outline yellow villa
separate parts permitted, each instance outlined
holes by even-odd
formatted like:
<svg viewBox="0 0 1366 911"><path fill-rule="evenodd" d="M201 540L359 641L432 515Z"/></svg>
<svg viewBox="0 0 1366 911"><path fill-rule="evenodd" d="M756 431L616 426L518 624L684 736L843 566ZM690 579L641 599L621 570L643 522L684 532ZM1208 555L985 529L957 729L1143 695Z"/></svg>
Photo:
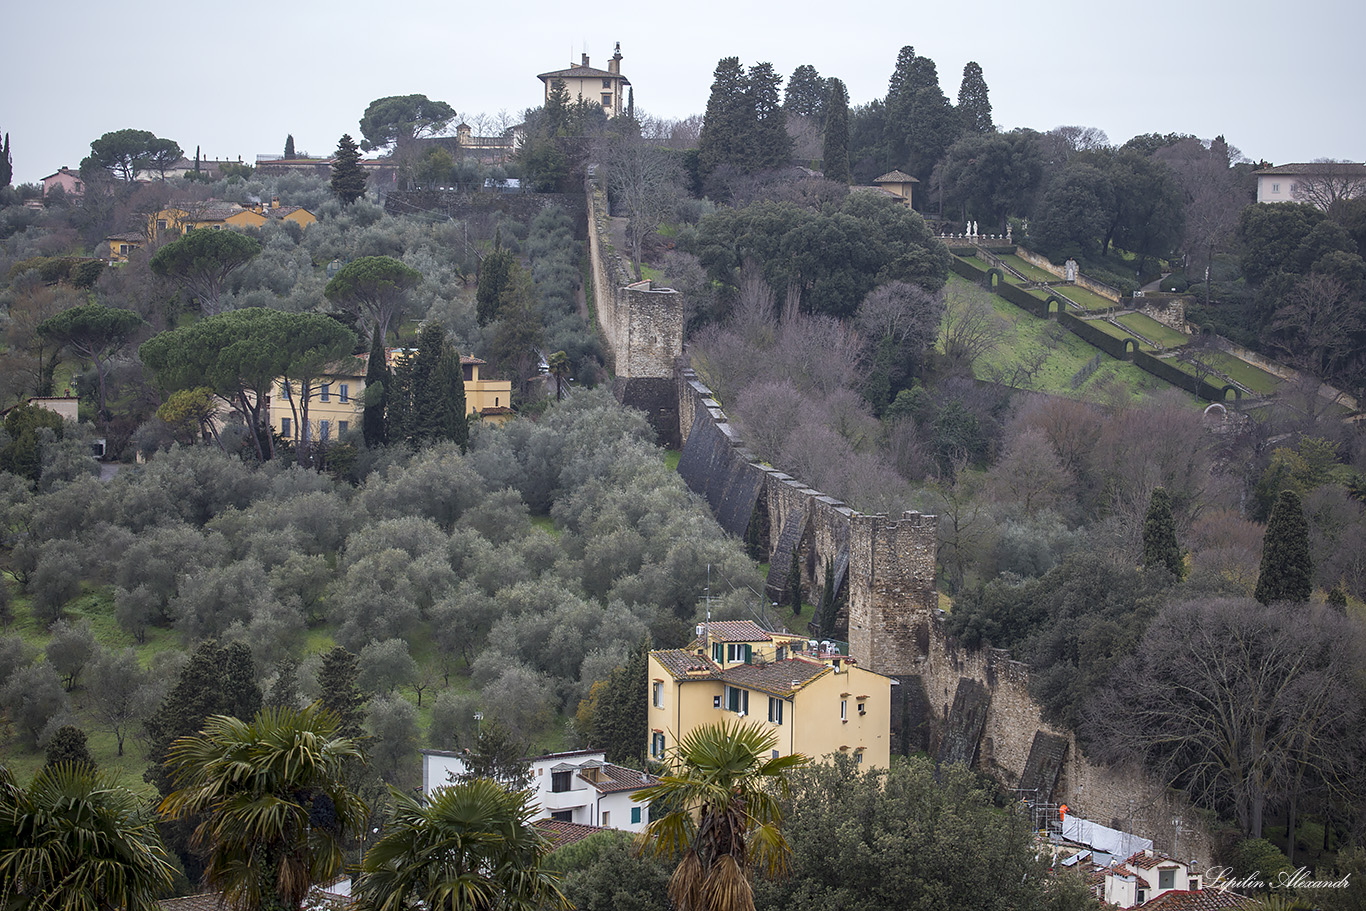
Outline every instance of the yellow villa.
<svg viewBox="0 0 1366 911"><path fill-rule="evenodd" d="M274 197L269 205L258 202L248 206L212 199L195 203L183 203L160 210L148 217L148 236L153 238L180 235L194 229L257 228L272 220L295 223L305 228L317 222L317 216L302 207L281 205L278 197Z"/></svg>
<svg viewBox="0 0 1366 911"><path fill-rule="evenodd" d="M663 759L689 731L699 726L737 717L777 734L773 757L799 753L818 759L833 753L845 753L867 768L888 766L890 756L891 678L860 668L852 659L797 635L766 631L753 621L718 621L700 625L697 638L685 648L651 651L649 658L648 752L653 759Z"/></svg>
<svg viewBox="0 0 1366 911"><path fill-rule="evenodd" d="M338 439L361 420L363 397L369 354L332 364L332 369L317 380L309 389L308 424L302 428L301 391L297 383L275 382L269 402L270 422L273 434L297 442L304 440L322 442ZM500 423L511 419L511 381L480 378L480 368L487 362L470 356L461 356L467 416ZM391 368L416 353L416 349L388 348L385 353Z"/></svg>
<svg viewBox="0 0 1366 911"><path fill-rule="evenodd" d="M580 64L573 64L568 68L540 74L536 77L544 83L545 101L548 101L556 83L564 84L570 102L586 102L600 105L609 119L629 113L629 81L621 72L622 53L618 41L613 57L609 59L607 71L591 67L588 54L582 55Z"/></svg>

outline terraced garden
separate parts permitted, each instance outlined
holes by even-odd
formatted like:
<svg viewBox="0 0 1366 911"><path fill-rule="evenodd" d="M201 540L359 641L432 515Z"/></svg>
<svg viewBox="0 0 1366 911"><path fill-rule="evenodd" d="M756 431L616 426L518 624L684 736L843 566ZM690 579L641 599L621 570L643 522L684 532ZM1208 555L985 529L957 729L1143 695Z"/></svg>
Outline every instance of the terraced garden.
<svg viewBox="0 0 1366 911"><path fill-rule="evenodd" d="M1190 341L1190 337L1141 313L1128 313L1116 317L1118 322L1142 336L1165 348L1182 347Z"/></svg>
<svg viewBox="0 0 1366 911"><path fill-rule="evenodd" d="M1095 311L1100 311L1112 309L1118 306L1115 302L1101 296L1079 286L1071 285L1059 289L1067 297L1085 309Z"/></svg>

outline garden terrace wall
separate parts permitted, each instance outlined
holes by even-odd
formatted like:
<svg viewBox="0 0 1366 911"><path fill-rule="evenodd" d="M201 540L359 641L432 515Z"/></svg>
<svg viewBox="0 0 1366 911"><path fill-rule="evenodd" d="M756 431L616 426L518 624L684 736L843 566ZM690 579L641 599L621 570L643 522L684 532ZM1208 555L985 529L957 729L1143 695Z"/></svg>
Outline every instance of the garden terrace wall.
<svg viewBox="0 0 1366 911"><path fill-rule="evenodd" d="M1127 359L1126 344L1124 340L1111 335L1069 312L1059 312L1057 316L1058 322L1087 342L1115 358L1122 360Z"/></svg>
<svg viewBox="0 0 1366 911"><path fill-rule="evenodd" d="M1221 386L1215 386L1205 380L1197 380L1195 376L1172 365L1165 360L1141 350L1133 355L1134 364L1149 373L1169 383L1208 401L1222 401L1224 397Z"/></svg>
<svg viewBox="0 0 1366 911"><path fill-rule="evenodd" d="M1048 303L1030 294L1020 287L1002 281L997 284L996 293L1012 304L1039 318L1049 318Z"/></svg>
<svg viewBox="0 0 1366 911"><path fill-rule="evenodd" d="M1124 295L1119 289L1104 283L1090 279L1079 273L1076 279L1075 284L1111 301L1118 303L1122 302ZM1045 257L1023 247L1017 247L1016 253L1021 259L1062 279L1066 277L1065 270Z"/></svg>

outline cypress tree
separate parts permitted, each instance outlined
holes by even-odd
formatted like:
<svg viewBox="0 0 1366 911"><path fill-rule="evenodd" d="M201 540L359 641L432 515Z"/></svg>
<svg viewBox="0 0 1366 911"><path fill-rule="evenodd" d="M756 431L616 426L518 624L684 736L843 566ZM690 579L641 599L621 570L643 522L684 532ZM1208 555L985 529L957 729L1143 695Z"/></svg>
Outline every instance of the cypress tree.
<svg viewBox="0 0 1366 911"><path fill-rule="evenodd" d="M485 257L481 265L476 292L476 314L479 324L483 326L497 319L503 292L510 283L514 256L510 251L496 249L493 253Z"/></svg>
<svg viewBox="0 0 1366 911"><path fill-rule="evenodd" d="M285 142L283 157L286 159L293 159L296 157L294 137L291 134L287 134L287 138Z"/></svg>
<svg viewBox="0 0 1366 911"><path fill-rule="evenodd" d="M791 559L787 582L788 586L788 593L792 610L794 616L800 615L802 607L802 584L798 554L794 548Z"/></svg>
<svg viewBox="0 0 1366 911"><path fill-rule="evenodd" d="M1169 495L1164 488L1158 487L1153 492L1143 526L1143 555L1142 564L1145 568L1164 567L1177 579L1181 579L1184 573L1184 564L1176 536L1175 523L1171 508Z"/></svg>
<svg viewBox="0 0 1366 911"><path fill-rule="evenodd" d="M827 558L825 567L824 588L816 620L818 635L823 636L828 635L834 625L835 606L833 561Z"/></svg>
<svg viewBox="0 0 1366 911"><path fill-rule="evenodd" d="M360 164L360 151L350 134L344 134L340 139L332 164L331 187L333 192L344 205L349 205L365 194L366 175Z"/></svg>
<svg viewBox="0 0 1366 911"><path fill-rule="evenodd" d="M444 397L437 383L437 369L445 350L445 330L433 322L422 328L418 342L418 353L413 360L411 378L411 428L408 441L418 447L439 439Z"/></svg>
<svg viewBox="0 0 1366 911"><path fill-rule="evenodd" d="M384 446L388 441L386 421L386 400L391 380L383 339L379 331L375 331L365 379L364 406L362 421L363 436L367 447Z"/></svg>
<svg viewBox="0 0 1366 911"><path fill-rule="evenodd" d="M1263 552L1259 575L1254 595L1257 600L1265 605L1281 602L1303 603L1308 601L1312 591L1313 560L1310 552L1307 525L1299 495L1291 490L1284 490L1279 495L1271 513L1263 541Z"/></svg>
<svg viewBox="0 0 1366 911"><path fill-rule="evenodd" d="M466 415L467 407L460 354L453 347L445 346L431 381L437 395L437 420L435 424L436 439L457 442L463 454L467 448L469 425Z"/></svg>
<svg viewBox="0 0 1366 911"><path fill-rule="evenodd" d="M793 141L786 128L786 117L781 107L778 88L782 78L775 73L771 64L764 61L749 68L746 81L747 90L745 94L752 124L744 158L738 163L742 170L750 172L780 168L790 163L793 150Z"/></svg>
<svg viewBox="0 0 1366 911"><path fill-rule="evenodd" d="M0 147L0 187L5 187L10 185L13 177L12 160L9 135L6 131L3 138L3 143Z"/></svg>
<svg viewBox="0 0 1366 911"><path fill-rule="evenodd" d="M965 65L958 95L957 109L962 127L968 133L992 133L995 129L992 120L992 110L987 87L981 66L975 62L971 61Z"/></svg>
<svg viewBox="0 0 1366 911"><path fill-rule="evenodd" d="M826 109L826 122L823 151L823 166L826 179L848 184L851 179L848 149L848 95L842 80L831 78Z"/></svg>
<svg viewBox="0 0 1366 911"><path fill-rule="evenodd" d="M317 674L317 680L320 692L319 701L323 707L335 714L339 718L338 736L357 739L363 737L362 722L362 711L365 700L356 685L359 657L339 645L325 654Z"/></svg>
<svg viewBox="0 0 1366 911"><path fill-rule="evenodd" d="M745 158L745 150L752 132L753 109L748 100L748 79L738 57L725 57L718 62L698 142L699 170L705 179L721 164L739 165Z"/></svg>

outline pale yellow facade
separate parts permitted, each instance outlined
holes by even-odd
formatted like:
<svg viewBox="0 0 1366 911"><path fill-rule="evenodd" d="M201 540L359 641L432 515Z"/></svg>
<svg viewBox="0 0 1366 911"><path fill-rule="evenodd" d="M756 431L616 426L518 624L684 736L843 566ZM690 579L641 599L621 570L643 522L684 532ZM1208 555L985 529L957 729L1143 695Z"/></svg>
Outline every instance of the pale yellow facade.
<svg viewBox="0 0 1366 911"><path fill-rule="evenodd" d="M571 103L586 102L600 106L609 119L629 113L629 80L622 75L620 66L623 59L618 42L614 55L609 61L607 70L592 68L588 54L582 54L581 62L564 69L541 74L537 77L544 83L545 100L549 101L554 85L559 82L564 85Z"/></svg>
<svg viewBox="0 0 1366 911"><path fill-rule="evenodd" d="M697 639L683 649L653 651L649 659L648 753L654 760L664 759L686 733L699 726L738 719L775 734L774 757L799 753L818 760L833 753L845 753L866 768L886 768L890 762L891 678L865 670L846 656L824 652L800 636L768 632L749 621L721 621L700 626Z"/></svg>
<svg viewBox="0 0 1366 911"><path fill-rule="evenodd" d="M155 238L180 235L195 229L220 230L224 228L261 228L267 221L276 220L293 222L305 228L317 222L316 215L301 207L281 205L278 198L274 198L269 205L257 203L247 207L215 200L169 207L160 210L148 217L148 236Z"/></svg>
<svg viewBox="0 0 1366 911"><path fill-rule="evenodd" d="M317 379L307 390L308 408L307 426L303 422L304 390L294 381L287 390L282 380L277 380L273 386L269 404L270 424L273 433L293 441L327 442L337 440L361 420L368 359L367 355L349 361ZM464 355L461 359L466 399L466 414L501 424L512 418L510 381L482 379L479 372L485 361ZM413 349L390 348L386 352L390 367L417 352Z"/></svg>

